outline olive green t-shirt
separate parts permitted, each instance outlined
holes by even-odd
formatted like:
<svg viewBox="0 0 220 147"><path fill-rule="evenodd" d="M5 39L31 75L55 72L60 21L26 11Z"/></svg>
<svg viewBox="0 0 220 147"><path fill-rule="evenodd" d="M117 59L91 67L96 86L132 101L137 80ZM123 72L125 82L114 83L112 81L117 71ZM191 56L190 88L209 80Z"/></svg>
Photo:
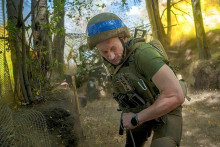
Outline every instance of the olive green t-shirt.
<svg viewBox="0 0 220 147"><path fill-rule="evenodd" d="M136 65L142 75L144 75L150 82L154 75L163 65L168 63L168 60L157 50L160 48L156 48L149 44L149 43L145 43L141 45L137 48L135 55L135 59Z"/></svg>

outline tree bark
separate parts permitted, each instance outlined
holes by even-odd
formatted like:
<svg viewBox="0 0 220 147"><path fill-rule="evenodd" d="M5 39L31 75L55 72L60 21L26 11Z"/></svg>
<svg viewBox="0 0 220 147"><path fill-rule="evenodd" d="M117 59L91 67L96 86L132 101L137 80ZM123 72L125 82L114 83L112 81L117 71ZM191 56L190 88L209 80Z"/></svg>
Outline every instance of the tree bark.
<svg viewBox="0 0 220 147"><path fill-rule="evenodd" d="M146 0L146 6L148 14L149 20L151 25L153 38L156 39L157 39L162 43L165 48L169 47L168 46L167 39L167 37L165 33L163 25L161 21L159 11L159 7L158 0Z"/></svg>
<svg viewBox="0 0 220 147"><path fill-rule="evenodd" d="M64 52L65 38L64 21L64 17L65 13L64 8L65 4L65 0L55 0L53 1L54 5L54 17L60 18L57 23L56 21L55 28L61 30L63 30L64 31L59 31L55 34L53 42L53 54L54 60L57 60L58 62L58 67L55 69L56 73L61 74L63 72L64 66Z"/></svg>
<svg viewBox="0 0 220 147"><path fill-rule="evenodd" d="M29 101L26 89L25 87L23 74L21 62L20 51L20 47L18 41L18 34L16 37L16 41L15 45L16 43L15 49L16 47L16 53L18 64L18 66L16 68L18 69L19 75L19 79L20 83L19 83L21 86L22 92L26 103L29 103Z"/></svg>
<svg viewBox="0 0 220 147"><path fill-rule="evenodd" d="M33 102L32 92L31 89L28 76L27 71L26 65L27 67L26 60L26 47L25 32L25 27L24 22L22 22L22 61L23 65L22 63L23 74L25 86L27 90L28 97L31 102ZM22 19L21 21L23 21L23 18Z"/></svg>
<svg viewBox="0 0 220 147"><path fill-rule="evenodd" d="M20 32L18 32L16 27L18 14L18 6L20 2L20 0L7 0L6 3L7 10L8 22L7 24L10 29L8 29L9 45L11 52L11 57L13 69L14 87L14 93L15 99L21 99L23 96L21 92L20 82L19 77L19 72L17 66L18 68L18 61L16 53L16 41L17 35L20 35Z"/></svg>
<svg viewBox="0 0 220 147"><path fill-rule="evenodd" d="M35 60L39 60L34 63L40 67L38 71L37 72L39 77L40 75L43 79L40 84L39 87L42 83L43 86L46 82L47 83L48 78L47 74L49 70L50 65L52 60L52 38L50 35L50 31L48 28L49 20L48 15L47 4L47 0L39 0L41 1L36 0L32 0L32 28L34 47L34 52L38 54L37 59L35 57Z"/></svg>
<svg viewBox="0 0 220 147"><path fill-rule="evenodd" d="M200 0L191 0L192 4L193 13L195 26L196 34L197 46L199 54L199 59L210 59L211 57L210 51L207 43L206 36L203 23L203 19L201 9Z"/></svg>
<svg viewBox="0 0 220 147"><path fill-rule="evenodd" d="M172 0L167 0L167 37L169 45L170 45L171 39L171 29L172 31L171 22L171 3L170 5L171 1Z"/></svg>

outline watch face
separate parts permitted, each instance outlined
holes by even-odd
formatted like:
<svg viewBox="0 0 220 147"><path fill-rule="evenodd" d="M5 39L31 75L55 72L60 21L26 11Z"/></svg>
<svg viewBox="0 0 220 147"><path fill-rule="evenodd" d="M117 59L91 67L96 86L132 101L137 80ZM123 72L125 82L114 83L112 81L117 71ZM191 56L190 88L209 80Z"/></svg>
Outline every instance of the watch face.
<svg viewBox="0 0 220 147"><path fill-rule="evenodd" d="M131 123L133 126L137 126L137 121L135 117L132 117L131 122Z"/></svg>

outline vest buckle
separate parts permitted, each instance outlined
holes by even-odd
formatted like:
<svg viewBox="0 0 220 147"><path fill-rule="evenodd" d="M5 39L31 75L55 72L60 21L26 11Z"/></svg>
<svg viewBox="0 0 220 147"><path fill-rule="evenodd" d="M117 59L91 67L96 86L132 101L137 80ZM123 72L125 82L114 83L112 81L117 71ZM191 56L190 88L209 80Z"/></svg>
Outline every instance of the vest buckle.
<svg viewBox="0 0 220 147"><path fill-rule="evenodd" d="M138 81L139 86L144 90L147 90L147 86L146 85L142 79L140 79L141 82Z"/></svg>

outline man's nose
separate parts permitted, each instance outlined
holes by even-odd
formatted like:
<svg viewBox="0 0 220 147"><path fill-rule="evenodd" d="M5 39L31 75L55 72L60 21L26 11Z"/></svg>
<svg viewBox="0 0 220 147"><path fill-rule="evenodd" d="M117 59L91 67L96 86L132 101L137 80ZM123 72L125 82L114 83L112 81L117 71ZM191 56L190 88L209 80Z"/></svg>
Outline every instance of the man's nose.
<svg viewBox="0 0 220 147"><path fill-rule="evenodd" d="M115 54L110 52L108 55L108 59L111 60L113 60L115 58Z"/></svg>

